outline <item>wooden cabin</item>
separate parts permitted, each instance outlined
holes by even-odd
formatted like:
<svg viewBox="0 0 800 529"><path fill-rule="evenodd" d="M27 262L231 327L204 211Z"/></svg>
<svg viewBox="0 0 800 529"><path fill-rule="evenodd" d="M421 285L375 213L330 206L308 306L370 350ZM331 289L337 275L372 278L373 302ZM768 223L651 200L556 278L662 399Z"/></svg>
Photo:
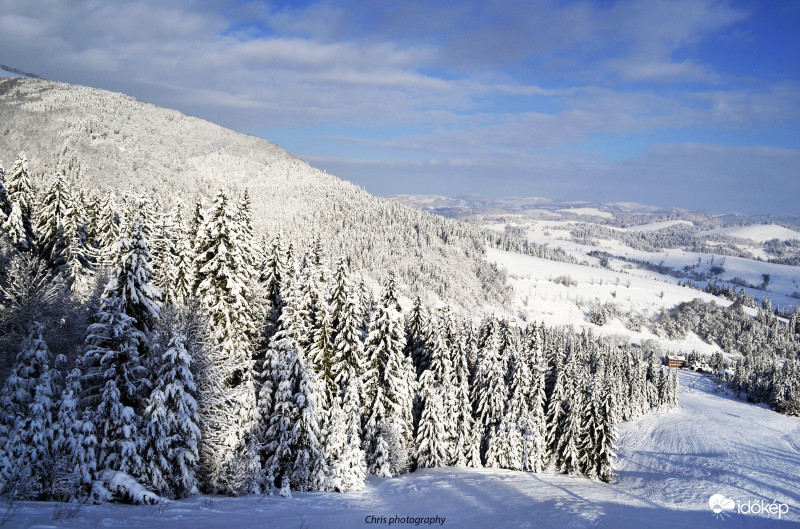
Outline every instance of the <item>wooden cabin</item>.
<svg viewBox="0 0 800 529"><path fill-rule="evenodd" d="M669 368L683 368L686 364L686 360L684 356L671 356L671 355L667 357L667 364Z"/></svg>

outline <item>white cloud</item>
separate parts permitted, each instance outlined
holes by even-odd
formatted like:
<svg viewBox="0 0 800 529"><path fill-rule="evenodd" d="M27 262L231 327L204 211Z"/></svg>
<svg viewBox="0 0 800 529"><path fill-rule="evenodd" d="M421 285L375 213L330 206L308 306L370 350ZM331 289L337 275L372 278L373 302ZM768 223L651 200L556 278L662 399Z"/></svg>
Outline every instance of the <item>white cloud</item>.
<svg viewBox="0 0 800 529"><path fill-rule="evenodd" d="M602 181L613 174L632 175L634 170L667 176L657 163L696 175L692 168L676 165L681 155L701 166L707 156L710 175L729 165L717 151L683 146L681 152L655 149L629 162L607 162L583 145L603 135L647 134L691 128L740 129L786 122L800 118L800 91L795 83L742 80L738 85L691 53L701 42L744 21L748 14L725 1L701 0L668 2L630 1L607 4L584 2L460 2L457 7L421 1L333 4L318 1L303 8L271 8L255 3L227 7L227 11L197 10L195 3L125 2L0 1L0 57L5 64L49 78L122 91L148 101L178 109L244 131L296 127L381 128L383 140L364 136L330 138L373 156L378 152L394 158L382 161L326 160L374 182L379 172L397 175L404 169L459 182L465 178L476 185L490 179L508 187L524 185L532 178L555 198L569 198L568 192L606 192ZM740 150L728 158L741 159L735 176L749 178L741 169L761 162L781 175L792 174L775 153ZM683 90L672 81L700 81L692 91ZM631 90L628 80L644 81ZM427 161L406 161L407 156Z"/></svg>

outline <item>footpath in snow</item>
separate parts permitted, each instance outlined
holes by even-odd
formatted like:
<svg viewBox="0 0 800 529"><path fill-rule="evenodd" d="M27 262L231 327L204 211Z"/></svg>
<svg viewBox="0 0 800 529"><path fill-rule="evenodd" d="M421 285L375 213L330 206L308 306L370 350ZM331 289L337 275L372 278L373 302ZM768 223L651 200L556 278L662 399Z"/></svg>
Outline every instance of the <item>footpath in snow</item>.
<svg viewBox="0 0 800 529"><path fill-rule="evenodd" d="M618 477L610 484L556 474L537 474L485 469L428 469L390 479L370 478L365 490L348 493L296 493L292 499L273 497L230 498L199 496L172 502L167 507L118 505L84 506L73 519L53 521L53 503L25 503L4 526L18 528L233 528L283 528L287 529L444 527L449 528L686 528L767 528L800 527L800 421L715 392L714 382L695 373L681 372L680 410L654 415L620 426ZM718 495L719 513L712 511L708 498ZM754 512L771 506L775 513ZM393 517L409 518L391 523Z"/></svg>

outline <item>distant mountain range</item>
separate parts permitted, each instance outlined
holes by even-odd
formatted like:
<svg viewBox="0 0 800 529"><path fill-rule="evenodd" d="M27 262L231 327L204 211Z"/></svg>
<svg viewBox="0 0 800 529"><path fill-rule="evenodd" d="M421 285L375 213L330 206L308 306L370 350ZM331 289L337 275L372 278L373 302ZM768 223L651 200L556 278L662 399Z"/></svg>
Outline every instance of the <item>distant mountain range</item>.
<svg viewBox="0 0 800 529"><path fill-rule="evenodd" d="M518 213L534 211L569 213L573 209L575 214L583 214L590 215L595 212L601 218L607 213L644 214L659 212L676 212L682 210L676 209L666 209L634 203L625 202L617 203L598 203L574 201L557 201L540 197L514 197L492 198L476 195L470 195L451 197L436 195L418 195L404 194L389 197L406 205L422 210L454 217L458 217L484 213Z"/></svg>

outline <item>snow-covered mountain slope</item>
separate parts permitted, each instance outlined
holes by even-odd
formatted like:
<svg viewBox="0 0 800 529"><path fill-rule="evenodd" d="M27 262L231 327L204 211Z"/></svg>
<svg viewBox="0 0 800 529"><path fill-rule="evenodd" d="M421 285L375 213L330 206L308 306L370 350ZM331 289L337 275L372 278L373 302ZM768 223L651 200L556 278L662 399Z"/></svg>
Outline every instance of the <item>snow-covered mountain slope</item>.
<svg viewBox="0 0 800 529"><path fill-rule="evenodd" d="M721 234L739 238L748 239L758 242L766 242L776 238L780 241L795 240L800 240L800 232L777 225L773 224L758 224L746 226L727 228L722 228L711 230L706 233L715 234Z"/></svg>
<svg viewBox="0 0 800 529"><path fill-rule="evenodd" d="M98 527L102 526L200 529L208 527L341 529L346 527L573 528L665 529L718 527L731 528L787 528L800 526L800 421L716 392L714 383L696 373L681 372L680 410L654 415L620 426L618 476L611 484L552 473L533 474L491 469L427 469L389 479L370 477L365 490L346 493L295 493L293 498L259 497L230 498L199 496L172 502L164 508L119 505L84 506L73 519L53 521L51 504L24 503L9 523L14 527ZM733 501L734 509L714 515L708 499L718 494ZM746 512L755 505L773 505L782 513ZM388 524L393 516L429 519L424 521Z"/></svg>
<svg viewBox="0 0 800 529"><path fill-rule="evenodd" d="M716 301L719 305L727 306L732 302L690 288L677 285L678 279L658 279L613 271L609 269L578 264L555 262L498 250L489 250L487 258L507 273L515 292L515 307L518 315L528 321L543 322L549 325L569 325L579 328L591 329L597 335L624 335L636 344L646 340L655 340L666 350L678 352L695 350L701 353L710 354L719 349L693 336L681 341L669 341L655 336L643 325L636 329L624 324L637 317L652 318L663 308L670 308L680 303L696 298ZM619 315L601 326L590 323L588 318L592 309L605 304L615 306Z"/></svg>
<svg viewBox="0 0 800 529"><path fill-rule="evenodd" d="M21 150L25 151L33 175L49 176L61 169L90 188L124 193L133 188L157 197L166 209L177 198L190 203L200 197L207 201L222 187L232 196L247 189L252 197L255 232L271 236L280 228L299 252L318 233L329 256L347 255L353 270L364 270L376 283L384 280L392 269L411 294L422 293L430 303L444 298L470 309L488 304L503 305L509 297L501 284L490 280L493 275L483 257L484 238L475 226L421 212L371 195L356 186L314 168L269 141L244 134L171 110L157 107L117 93L35 79L0 78L0 160L9 168Z"/></svg>

